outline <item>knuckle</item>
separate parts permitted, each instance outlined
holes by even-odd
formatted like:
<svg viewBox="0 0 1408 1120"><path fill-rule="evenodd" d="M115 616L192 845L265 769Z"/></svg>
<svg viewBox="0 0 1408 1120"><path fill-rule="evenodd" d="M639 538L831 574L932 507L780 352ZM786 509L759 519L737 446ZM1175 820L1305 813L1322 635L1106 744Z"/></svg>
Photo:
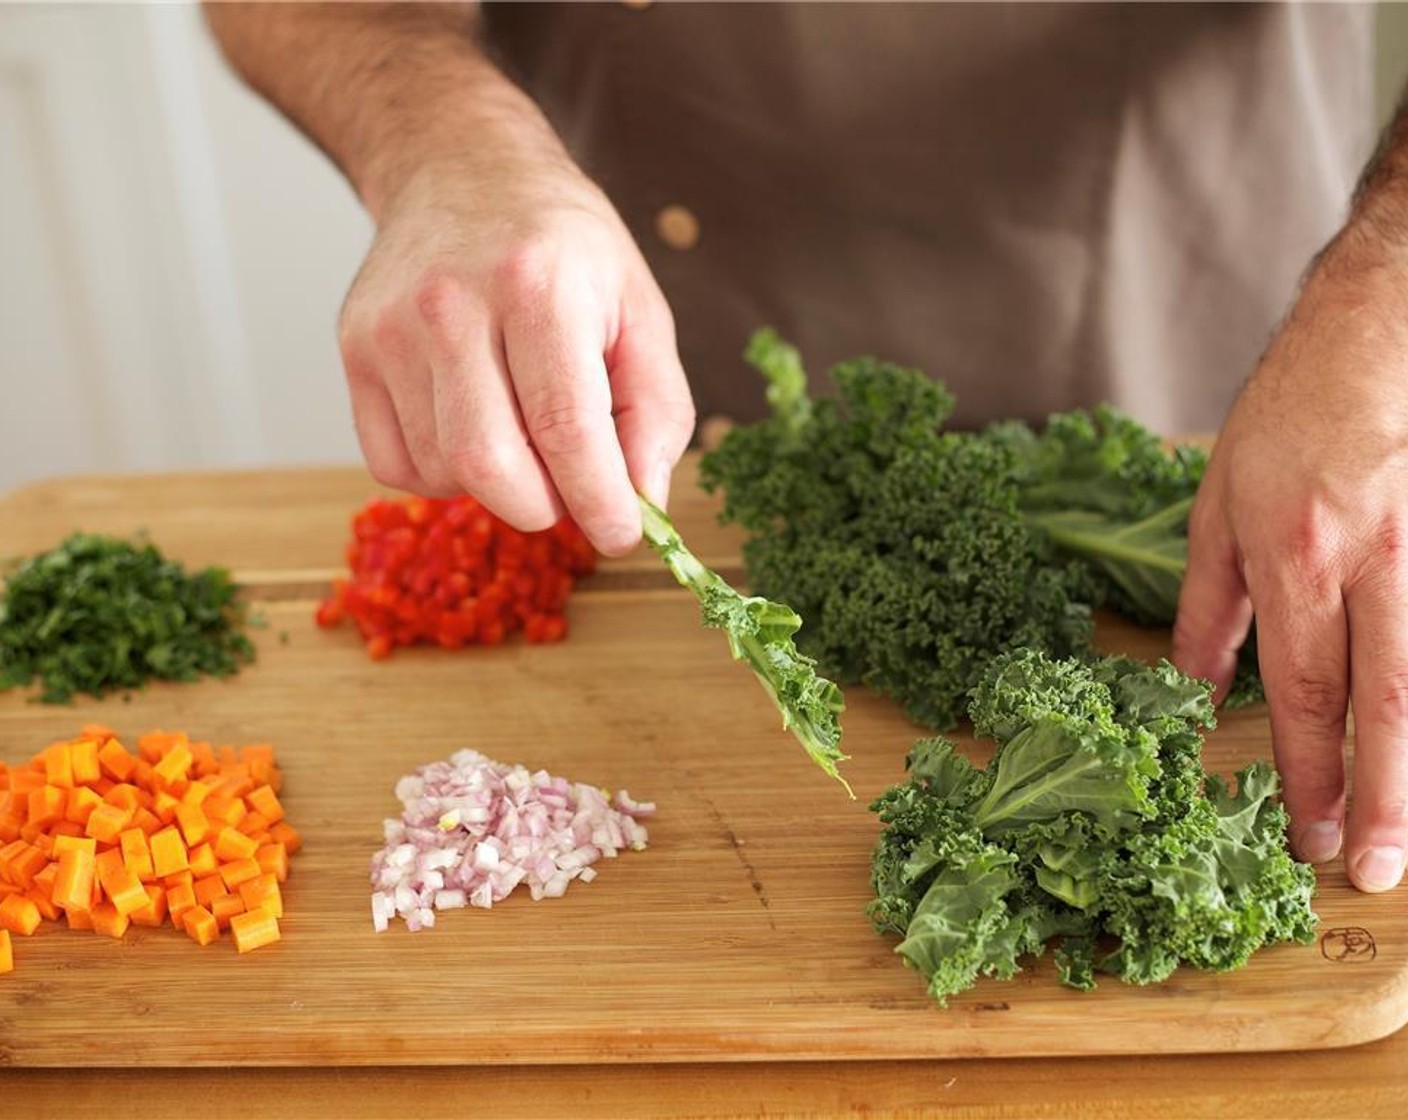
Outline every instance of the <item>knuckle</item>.
<svg viewBox="0 0 1408 1120"><path fill-rule="evenodd" d="M387 308L375 316L371 330L371 343L377 352L390 357L398 357L406 354L410 348L410 336L400 316L394 308Z"/></svg>
<svg viewBox="0 0 1408 1120"><path fill-rule="evenodd" d="M1361 712L1356 708L1356 720L1375 724L1380 726L1403 727L1408 724L1408 668L1383 673L1368 699L1372 705L1369 711Z"/></svg>
<svg viewBox="0 0 1408 1120"><path fill-rule="evenodd" d="M1282 713L1290 720L1300 726L1322 731L1329 731L1342 728L1347 708L1347 689L1345 681L1307 670L1293 670L1275 691L1268 684L1268 697L1280 706Z"/></svg>
<svg viewBox="0 0 1408 1120"><path fill-rule="evenodd" d="M503 292L511 302L518 303L540 300L550 290L553 271L552 249L543 239L530 235L519 241L504 254L495 267L493 277L496 288Z"/></svg>
<svg viewBox="0 0 1408 1120"><path fill-rule="evenodd" d="M466 491L478 495L485 491L496 491L512 483L514 472L511 464L499 445L490 440L477 440L452 450L446 454L446 466L453 480Z"/></svg>
<svg viewBox="0 0 1408 1120"><path fill-rule="evenodd" d="M1343 553L1342 534L1336 529L1334 520L1324 503L1316 501L1307 505L1291 517L1284 543L1286 564L1284 570L1287 578L1291 580L1300 594L1308 593L1319 598L1338 596L1343 582L1341 570Z"/></svg>
<svg viewBox="0 0 1408 1120"><path fill-rule="evenodd" d="M443 338L458 337L462 330L469 304L469 290L459 278L441 270L432 270L424 275L415 286L412 293L412 301L420 321L430 330L432 337Z"/></svg>
<svg viewBox="0 0 1408 1120"><path fill-rule="evenodd" d="M597 414L580 402L568 401L549 404L532 411L525 419L529 435L535 446L545 453L552 456L573 455L585 451L592 442L600 426Z"/></svg>

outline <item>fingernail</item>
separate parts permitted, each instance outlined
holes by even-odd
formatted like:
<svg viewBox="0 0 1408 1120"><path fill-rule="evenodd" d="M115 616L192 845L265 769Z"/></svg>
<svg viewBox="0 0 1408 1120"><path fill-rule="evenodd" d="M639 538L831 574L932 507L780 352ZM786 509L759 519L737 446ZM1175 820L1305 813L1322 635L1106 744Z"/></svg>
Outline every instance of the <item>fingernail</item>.
<svg viewBox="0 0 1408 1120"><path fill-rule="evenodd" d="M671 470L671 466L668 462L662 461L651 470L648 482L648 496L654 504L662 508L667 505Z"/></svg>
<svg viewBox="0 0 1408 1120"><path fill-rule="evenodd" d="M1331 820L1319 822L1306 828L1300 837L1298 847L1301 859L1316 864L1326 862L1334 858L1340 852L1342 832L1340 822Z"/></svg>
<svg viewBox="0 0 1408 1120"><path fill-rule="evenodd" d="M1402 877L1405 865L1405 852L1403 848L1390 846L1369 848L1359 857L1352 877L1356 885L1366 891L1386 891L1396 886Z"/></svg>

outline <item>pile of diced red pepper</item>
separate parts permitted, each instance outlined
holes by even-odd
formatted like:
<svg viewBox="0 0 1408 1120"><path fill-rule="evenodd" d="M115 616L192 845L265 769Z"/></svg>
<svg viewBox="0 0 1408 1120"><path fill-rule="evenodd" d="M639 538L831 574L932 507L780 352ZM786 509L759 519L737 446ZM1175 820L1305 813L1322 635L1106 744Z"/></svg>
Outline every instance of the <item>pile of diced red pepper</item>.
<svg viewBox="0 0 1408 1120"><path fill-rule="evenodd" d="M328 628L350 618L357 626L374 660L388 656L395 647L424 643L452 649L474 644L495 645L520 629L529 642L554 642L566 636L565 604L577 577L594 569L597 556L582 532L569 518L542 532L524 533L514 529L470 496L451 499L372 500L354 516L346 557L351 578L335 582L333 595L318 607L317 622Z"/></svg>

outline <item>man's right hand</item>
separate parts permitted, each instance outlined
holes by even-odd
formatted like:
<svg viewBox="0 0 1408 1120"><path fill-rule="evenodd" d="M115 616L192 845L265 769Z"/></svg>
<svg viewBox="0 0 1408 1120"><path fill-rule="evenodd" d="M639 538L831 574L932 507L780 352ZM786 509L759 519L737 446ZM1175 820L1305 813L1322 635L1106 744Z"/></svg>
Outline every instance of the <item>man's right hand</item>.
<svg viewBox="0 0 1408 1120"><path fill-rule="evenodd" d="M426 166L385 209L379 233L342 309L340 340L361 447L374 476L387 485L433 496L469 492L520 530L542 529L568 511L602 553L621 554L636 545L641 531L635 488L657 502L665 500L670 472L693 434L694 408L677 354L670 310L626 228L602 193L565 158L550 165L498 168L488 177L458 166Z"/></svg>
<svg viewBox="0 0 1408 1120"><path fill-rule="evenodd" d="M695 412L676 349L671 312L624 224L600 190L573 164L536 106L489 63L476 43L476 10L467 5L247 5L208 5L206 17L231 63L337 161L371 211L379 233L342 309L340 341L361 448L379 482L428 495L471 494L520 530L544 529L567 511L603 554L626 553L640 538L641 519L633 488L663 504L670 474L692 435Z"/></svg>

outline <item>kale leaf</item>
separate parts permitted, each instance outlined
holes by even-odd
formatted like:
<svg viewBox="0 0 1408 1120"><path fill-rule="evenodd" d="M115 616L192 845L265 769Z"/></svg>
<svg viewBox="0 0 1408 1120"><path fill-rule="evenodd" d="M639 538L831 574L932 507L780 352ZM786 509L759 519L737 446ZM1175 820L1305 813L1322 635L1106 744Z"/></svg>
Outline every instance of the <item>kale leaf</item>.
<svg viewBox="0 0 1408 1120"><path fill-rule="evenodd" d="M1056 961L1061 981L1081 989L1093 988L1097 971L1140 985L1167 978L1181 963L1209 971L1237 968L1263 945L1312 939L1314 871L1288 855L1275 771L1259 762L1237 774L1235 791L1201 769L1202 732L1215 721L1207 684L1184 676L1166 661L1152 667L1128 658L1054 660L1032 649L996 657L974 691L970 715L979 732L996 740L996 752L986 769L972 766L946 738L920 740L909 754L907 780L882 794L872 806L885 826L873 855L870 917L877 930L901 935L896 951L922 973L940 1004L984 975L1010 977L1022 958L1057 940Z"/></svg>
<svg viewBox="0 0 1408 1120"><path fill-rule="evenodd" d="M806 622L797 639L799 648L842 682L860 682L897 700L915 721L942 730L959 722L967 692L996 653L1014 646L1029 646L1062 656L1090 648L1094 587L1084 565L1058 559L1044 534L1029 523L1020 508L1016 457L1006 442L941 431L954 402L945 389L917 371L863 357L834 369L837 397L807 400L797 353L768 331L757 334L747 352L768 380L773 416L757 424L735 428L703 462L700 475L707 490L724 489L723 517L750 531L743 553L753 591L788 602Z"/></svg>

